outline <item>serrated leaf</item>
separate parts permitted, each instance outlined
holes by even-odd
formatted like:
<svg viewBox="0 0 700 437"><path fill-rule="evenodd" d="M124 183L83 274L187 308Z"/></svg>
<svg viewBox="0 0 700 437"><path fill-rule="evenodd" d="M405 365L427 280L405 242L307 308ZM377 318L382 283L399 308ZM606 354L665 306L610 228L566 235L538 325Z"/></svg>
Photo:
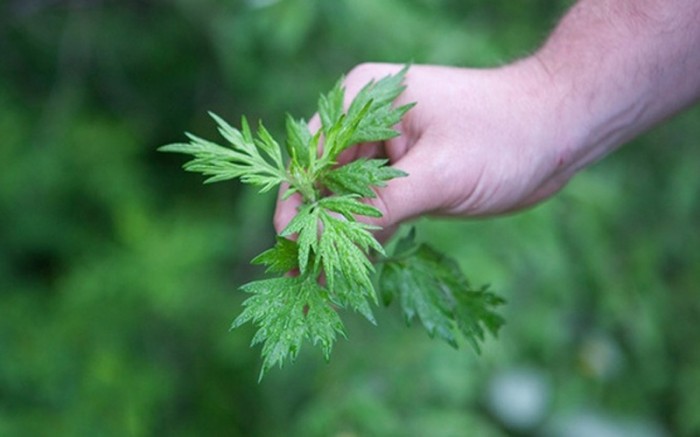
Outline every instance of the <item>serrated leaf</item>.
<svg viewBox="0 0 700 437"><path fill-rule="evenodd" d="M286 123L286 147L294 165L306 168L310 167L312 160L316 153L316 145L310 132L307 123L303 120L295 120L291 115L287 114Z"/></svg>
<svg viewBox="0 0 700 437"><path fill-rule="evenodd" d="M319 112L322 123L322 129L325 136L324 151L324 161L331 164L342 151L353 145L365 142L382 141L398 136L398 132L393 128L414 104L404 105L396 108L392 106L394 100L402 93L405 88L402 84L408 67L395 74L386 76L378 81L371 81L360 90L351 103L347 111L342 113L343 97L343 90L339 84L328 94L319 100Z"/></svg>
<svg viewBox="0 0 700 437"><path fill-rule="evenodd" d="M367 284L348 281L347 277L337 270L332 280L333 284L333 292L329 295L334 304L344 308L349 308L359 313L375 326L377 323L371 307L370 302L377 304L376 293L373 286L369 287Z"/></svg>
<svg viewBox="0 0 700 437"><path fill-rule="evenodd" d="M370 205L360 202L358 195L341 195L339 196L333 196L324 198L319 201L319 206L331 211L341 214L350 221L355 220L353 214L371 217L381 217L382 213L376 208Z"/></svg>
<svg viewBox="0 0 700 437"><path fill-rule="evenodd" d="M281 236L286 237L297 233L298 255L298 263L299 269L302 275L306 273L309 265L310 255L318 251L318 225L319 221L318 214L319 212L315 205L303 205L297 214L280 234Z"/></svg>
<svg viewBox="0 0 700 437"><path fill-rule="evenodd" d="M324 185L336 194L356 194L362 197L374 198L376 195L372 188L385 186L387 181L399 177L407 176L406 173L400 170L386 165L389 161L382 159L363 159L356 160L332 170L325 175L323 181Z"/></svg>
<svg viewBox="0 0 700 437"><path fill-rule="evenodd" d="M338 334L344 335L343 325L338 315L328 304L327 291L313 279L298 277L284 277L251 282L241 287L242 291L252 294L243 304L245 308L232 324L232 330L251 321L258 329L251 344L262 343L263 362L260 375L260 380L270 368L296 358L305 339L320 347L326 359L330 358L330 352Z"/></svg>
<svg viewBox="0 0 700 437"><path fill-rule="evenodd" d="M371 233L370 231L381 229L379 227L356 221L338 218L333 216L326 211L320 210L319 215L323 228L323 234L328 231L332 234L346 238L351 241L363 251L367 252L371 249L376 251L383 255L385 254L384 249Z"/></svg>
<svg viewBox="0 0 700 437"><path fill-rule="evenodd" d="M204 182L209 183L236 178L240 178L242 182L258 186L261 192L268 191L287 180L286 171L284 167L280 148L261 123L258 133L258 138L254 140L246 119L242 118L242 130L236 129L213 113L211 115L218 125L218 129L221 134L230 144L230 148L223 147L217 144L187 133L190 142L173 144L161 147L160 151L192 154L194 158L183 166L188 171L197 172L209 177Z"/></svg>
<svg viewBox="0 0 700 437"><path fill-rule="evenodd" d="M323 230L319 244L317 258L323 267L332 295L337 298L341 305L350 307L364 314L368 319L373 320L368 314L366 303L366 299L370 299L376 303L377 299L371 278L374 268L368 257L368 253L371 249L383 254L384 250L369 231L372 227L363 223L337 218L325 211L321 211L319 215Z"/></svg>
<svg viewBox="0 0 700 437"><path fill-rule="evenodd" d="M461 332L475 350L480 351L479 343L485 340L484 326L494 337L504 321L495 311L496 307L504 303L503 299L483 288L478 290L472 288L455 261L424 244L416 245L413 232L397 244L395 253L383 263L379 280L382 299L386 304L398 298L407 323L411 323L414 318L419 318L430 336L437 336L457 348L456 332Z"/></svg>
<svg viewBox="0 0 700 437"><path fill-rule="evenodd" d="M298 267L298 246L296 242L283 237L277 236L275 246L261 253L251 261L252 264L265 265L267 272L280 273L287 273Z"/></svg>
<svg viewBox="0 0 700 437"><path fill-rule="evenodd" d="M343 116L344 88L342 87L343 79L342 77L329 92L320 96L318 103L319 115L322 125L322 130L325 134L329 133L333 126L337 125L340 119Z"/></svg>
<svg viewBox="0 0 700 437"><path fill-rule="evenodd" d="M403 265L396 263L390 263L383 267L380 282L380 287L384 293L390 292L397 295L407 324L410 324L415 317L419 318L430 337L438 336L454 347L458 347L453 331L453 323L450 310L450 304L440 289L440 285L434 281L430 271L426 270L426 266L415 263L408 265Z"/></svg>
<svg viewBox="0 0 700 437"><path fill-rule="evenodd" d="M178 143L161 146L158 151L188 154L199 154L212 158L235 159L237 155L231 149L223 147L214 143L197 137L191 134L186 134L192 141L189 143Z"/></svg>
<svg viewBox="0 0 700 437"><path fill-rule="evenodd" d="M282 159L282 154L280 145L277 142L271 135L261 122L259 122L257 133L258 138L254 140L255 145L261 150L262 150L271 158L278 169L284 169L284 165Z"/></svg>
<svg viewBox="0 0 700 437"><path fill-rule="evenodd" d="M352 124L355 119L359 119L355 129L349 140L350 144L355 144L364 142L381 141L395 137L399 134L392 128L414 104L407 104L393 109L392 102L402 93L405 88L402 83L408 70L408 65L396 74L387 76L376 82L370 82L359 92L351 104L347 113L348 123Z"/></svg>
<svg viewBox="0 0 700 437"><path fill-rule="evenodd" d="M504 325L505 321L502 316L492 310L494 308L505 303L504 299L488 291L488 287L483 287L482 289L473 291L469 293L459 293L455 295L457 302L455 307L456 321L460 330L476 351L480 351L479 342L485 339L484 327L493 337L497 336L500 327Z"/></svg>

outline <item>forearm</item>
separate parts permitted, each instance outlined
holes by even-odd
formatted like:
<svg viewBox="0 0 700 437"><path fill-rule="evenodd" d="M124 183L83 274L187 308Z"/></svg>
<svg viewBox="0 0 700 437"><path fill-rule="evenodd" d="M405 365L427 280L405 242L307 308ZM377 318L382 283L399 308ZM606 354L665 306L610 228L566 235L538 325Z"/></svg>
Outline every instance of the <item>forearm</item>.
<svg viewBox="0 0 700 437"><path fill-rule="evenodd" d="M597 159L660 121L692 103L700 97L700 0L581 0L565 16L544 46L528 61L541 70L550 96L557 110L558 125L567 130L562 137L565 138L558 165L564 171L571 173Z"/></svg>

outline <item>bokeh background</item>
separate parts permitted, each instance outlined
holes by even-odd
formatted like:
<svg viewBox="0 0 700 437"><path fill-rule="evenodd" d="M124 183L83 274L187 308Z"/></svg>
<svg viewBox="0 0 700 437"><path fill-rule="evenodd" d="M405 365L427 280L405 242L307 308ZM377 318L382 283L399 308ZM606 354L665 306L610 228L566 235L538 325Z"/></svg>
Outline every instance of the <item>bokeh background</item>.
<svg viewBox="0 0 700 437"><path fill-rule="evenodd" d="M350 340L338 342L329 365L309 346L294 365L274 370L258 385L259 348L249 348L252 328L227 332L244 299L237 286L263 273L247 262L274 241L271 220L274 195L261 196L235 182L203 186L201 176L182 172L183 157L156 153L157 146L183 139L183 130L216 139L209 109L234 122L244 113L281 134L284 112L309 117L319 96L343 73L362 61L441 63L460 66L495 66L536 49L570 1L452 0L0 0L0 435L445 436L700 436L700 111L691 109L578 176L558 197L532 210L512 217L478 221L418 221L419 236L458 258L475 284L488 283L509 301L502 311L508 321L498 340L489 339L481 356L429 339L420 327L405 328L397 309L378 310L378 328L345 313Z"/></svg>

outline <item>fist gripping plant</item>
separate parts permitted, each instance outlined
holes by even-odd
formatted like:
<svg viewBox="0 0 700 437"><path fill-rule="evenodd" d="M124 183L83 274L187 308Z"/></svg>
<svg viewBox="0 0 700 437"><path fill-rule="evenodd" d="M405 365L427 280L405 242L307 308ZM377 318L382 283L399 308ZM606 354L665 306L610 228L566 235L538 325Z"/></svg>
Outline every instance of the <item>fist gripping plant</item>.
<svg viewBox="0 0 700 437"><path fill-rule="evenodd" d="M389 166L384 159L361 159L339 166L337 160L341 152L358 143L383 141L400 135L393 128L414 104L395 107L391 105L405 88L402 84L407 68L398 73L367 84L356 96L346 111L343 107L344 95L341 79L329 93L319 97L318 110L322 127L312 136L305 121L287 117L285 148L290 160L285 165L281 146L260 123L255 134L243 117L240 131L212 113L221 134L229 143L227 148L188 133L189 142L162 146L161 151L190 154L194 157L183 168L208 176L207 183L237 178L266 192L283 183L289 186L284 198L298 192L303 201L296 216L278 236L275 245L252 260L253 264L263 265L274 277L251 282L240 288L251 295L244 303L245 308L233 323L233 329L251 321L258 329L251 344L262 343L263 364L260 376L275 365L296 357L305 339L319 346L328 360L337 335L344 335L344 327L336 308L350 308L374 323L371 305L378 302L377 287L385 305L398 299L407 323L418 317L431 336L437 335L457 348L456 331L461 331L477 352L487 330L496 335L504 320L493 310L504 301L484 288L473 289L454 261L426 245L416 243L413 230L396 244L394 252L389 256L370 232L379 228L357 221L357 216L381 217L381 211L361 201L376 196L372 188L408 174Z"/></svg>

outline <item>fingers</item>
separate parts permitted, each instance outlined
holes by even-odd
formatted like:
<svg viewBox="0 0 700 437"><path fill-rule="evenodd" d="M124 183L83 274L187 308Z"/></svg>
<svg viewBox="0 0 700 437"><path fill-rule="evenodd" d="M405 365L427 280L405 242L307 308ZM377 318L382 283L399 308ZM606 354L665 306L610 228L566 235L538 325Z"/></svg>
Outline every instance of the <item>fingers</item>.
<svg viewBox="0 0 700 437"><path fill-rule="evenodd" d="M312 135L315 135L321 128L321 122L320 117L318 113L315 113L309 121L308 124L308 128Z"/></svg>
<svg viewBox="0 0 700 437"><path fill-rule="evenodd" d="M298 208L302 203L302 199L298 192L283 200L283 197L289 187L289 185L285 183L280 187L276 208L273 219L273 224L277 234L280 234L297 213Z"/></svg>
<svg viewBox="0 0 700 437"><path fill-rule="evenodd" d="M371 219L370 223L389 229L397 227L400 223L418 216L441 209L444 205L447 194L443 181L444 170L435 165L435 161L427 159L416 148L410 151L393 166L406 172L408 176L394 179L388 182L387 186L376 189L377 197L372 199L368 199L368 202L380 210L384 216L377 219Z"/></svg>

